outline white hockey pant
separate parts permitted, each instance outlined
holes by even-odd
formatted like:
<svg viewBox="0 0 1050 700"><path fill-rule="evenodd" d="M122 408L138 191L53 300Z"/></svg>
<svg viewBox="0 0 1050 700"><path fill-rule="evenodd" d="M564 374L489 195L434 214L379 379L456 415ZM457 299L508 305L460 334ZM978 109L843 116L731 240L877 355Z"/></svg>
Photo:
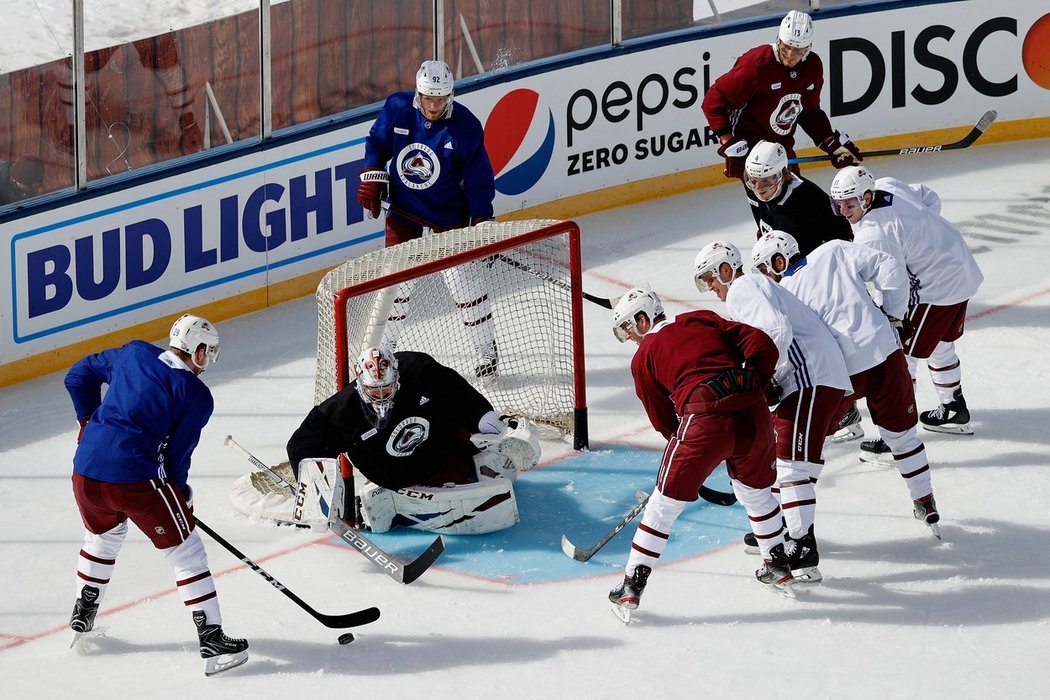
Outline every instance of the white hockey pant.
<svg viewBox="0 0 1050 700"><path fill-rule="evenodd" d="M763 559L769 559L771 549L778 544L784 544L784 523L780 503L769 488L761 489L749 487L735 479L731 479L733 490L738 500L744 507L749 518L751 529L757 540Z"/></svg>
<svg viewBox="0 0 1050 700"><path fill-rule="evenodd" d="M923 442L918 437L915 426L903 432L895 432L879 427L880 435L890 449L893 455L894 463L906 483L912 500L917 500L932 493L931 473Z"/></svg>
<svg viewBox="0 0 1050 700"><path fill-rule="evenodd" d="M634 535L625 570L626 576L632 576L638 565L645 565L654 568L657 560L666 547L672 527L688 502L673 499L663 494L657 488L650 496L639 525Z"/></svg>
<svg viewBox="0 0 1050 700"><path fill-rule="evenodd" d="M779 489L779 495L784 521L792 538L799 539L806 534L810 526L814 523L816 504L816 483L824 465L808 462L777 459L777 481Z"/></svg>

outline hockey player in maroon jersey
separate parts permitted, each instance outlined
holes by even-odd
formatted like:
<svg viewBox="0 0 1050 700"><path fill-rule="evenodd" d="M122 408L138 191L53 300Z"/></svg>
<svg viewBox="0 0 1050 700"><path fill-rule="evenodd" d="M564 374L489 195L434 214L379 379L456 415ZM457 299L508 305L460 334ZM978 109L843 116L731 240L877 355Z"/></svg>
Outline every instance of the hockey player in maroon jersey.
<svg viewBox="0 0 1050 700"><path fill-rule="evenodd" d="M792 10L783 19L775 42L750 49L738 58L732 69L717 79L706 93L702 102L702 109L710 127L721 143L718 153L725 158L724 176L736 180L743 176L745 159L750 149L760 140L773 141L782 144L790 157L794 157L795 131L799 125L820 148L830 155L834 166L840 168L862 160L859 150L851 140L833 129L827 115L820 105L820 95L823 83L823 66L819 56L812 52L813 24L809 14Z"/></svg>
<svg viewBox="0 0 1050 700"><path fill-rule="evenodd" d="M672 526L686 505L697 500L700 485L721 462L725 460L736 496L746 509L765 562L755 573L760 582L793 597L795 583L788 564L780 503L770 490L776 479L773 427L764 394L772 379L778 356L776 346L763 331L704 310L689 312L667 320L660 298L652 291L635 288L623 295L613 310L613 331L618 340L638 343L631 367L636 391L654 428L668 440L654 489L635 534L622 583L608 593L615 612L626 622L638 604L652 569L666 546Z"/></svg>

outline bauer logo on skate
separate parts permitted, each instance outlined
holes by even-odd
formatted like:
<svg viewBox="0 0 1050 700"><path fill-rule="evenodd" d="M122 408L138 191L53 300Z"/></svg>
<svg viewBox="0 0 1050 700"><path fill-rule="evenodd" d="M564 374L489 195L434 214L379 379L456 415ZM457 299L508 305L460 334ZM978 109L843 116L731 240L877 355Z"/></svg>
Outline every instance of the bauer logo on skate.
<svg viewBox="0 0 1050 700"><path fill-rule="evenodd" d="M521 88L507 93L493 107L485 124L485 146L496 177L495 186L498 192L507 195L518 195L530 189L539 182L550 164L554 150L556 133L553 112L550 108L542 109L540 105L540 95L533 90Z"/></svg>

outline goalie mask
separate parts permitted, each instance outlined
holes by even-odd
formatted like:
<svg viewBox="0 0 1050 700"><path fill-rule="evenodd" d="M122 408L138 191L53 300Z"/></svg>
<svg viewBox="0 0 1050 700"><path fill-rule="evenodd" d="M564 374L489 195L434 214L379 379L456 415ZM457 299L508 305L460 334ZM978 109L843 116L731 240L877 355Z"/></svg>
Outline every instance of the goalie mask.
<svg viewBox="0 0 1050 700"><path fill-rule="evenodd" d="M441 61L424 61L417 72L416 77L416 92L413 104L428 120L435 121L443 117L451 116L453 100L454 86L453 76L447 64Z"/></svg>
<svg viewBox="0 0 1050 700"><path fill-rule="evenodd" d="M738 270L742 268L742 260L739 250L731 243L723 241L716 241L705 246L697 255L694 261L694 282L698 290L702 293L714 291L711 285L716 280L727 288L732 285L738 274ZM720 268L723 263L728 263L732 270L731 277L727 280L723 279Z"/></svg>
<svg viewBox="0 0 1050 700"><path fill-rule="evenodd" d="M385 348L371 347L361 352L353 368L356 378L357 391L364 403L372 409L377 419L376 427L382 427L386 421L399 385L398 377L397 360L391 352Z"/></svg>
<svg viewBox="0 0 1050 700"><path fill-rule="evenodd" d="M207 365L218 360L220 351L218 333L212 324L204 318L190 314L184 314L174 323L169 332L169 347L180 350L189 354L194 365L203 372ZM207 362L203 365L197 363L196 352L201 345L205 345Z"/></svg>
<svg viewBox="0 0 1050 700"><path fill-rule="evenodd" d="M780 254L784 259L785 270L793 258L799 255L800 251L796 240L788 233L774 230L766 234L756 242L752 250L752 263L756 273L768 276L772 273L779 279L784 271L776 272L773 263L775 256Z"/></svg>
<svg viewBox="0 0 1050 700"><path fill-rule="evenodd" d="M618 341L622 343L630 339L629 333L641 334L637 332L636 319L638 313L645 313L649 320L650 324L655 324L657 318L664 315L664 310L661 301L655 292L647 289L633 288L624 294L617 302L613 310L613 332Z"/></svg>

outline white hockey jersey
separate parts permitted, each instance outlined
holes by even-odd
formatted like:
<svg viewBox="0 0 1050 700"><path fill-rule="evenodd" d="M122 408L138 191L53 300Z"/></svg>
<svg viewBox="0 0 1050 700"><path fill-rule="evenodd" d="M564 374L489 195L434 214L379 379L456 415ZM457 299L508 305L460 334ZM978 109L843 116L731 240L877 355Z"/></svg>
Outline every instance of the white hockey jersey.
<svg viewBox="0 0 1050 700"><path fill-rule="evenodd" d="M853 375L878 365L901 346L899 338L886 317L903 318L907 310L908 280L905 270L891 255L868 247L843 241L830 241L818 247L807 256L796 261L786 271L780 283L819 315L829 327L841 351L849 374ZM865 283L870 283L882 296L884 312L873 302Z"/></svg>
<svg viewBox="0 0 1050 700"><path fill-rule="evenodd" d="M790 292L767 277L759 274L747 274L736 279L729 288L726 300L727 313L732 320L748 324L765 332L773 341L780 353L773 378L780 386L785 397L802 389L818 385L843 389L849 394L852 390L849 374L838 345L829 328L818 315Z"/></svg>
<svg viewBox="0 0 1050 700"><path fill-rule="evenodd" d="M922 303L938 306L947 306L971 299L983 281L983 276L959 229L939 214L940 200L927 188L917 185L911 186L894 178L876 179L876 190L871 207L853 228L855 242L889 253L906 267L911 285L909 307Z"/></svg>

